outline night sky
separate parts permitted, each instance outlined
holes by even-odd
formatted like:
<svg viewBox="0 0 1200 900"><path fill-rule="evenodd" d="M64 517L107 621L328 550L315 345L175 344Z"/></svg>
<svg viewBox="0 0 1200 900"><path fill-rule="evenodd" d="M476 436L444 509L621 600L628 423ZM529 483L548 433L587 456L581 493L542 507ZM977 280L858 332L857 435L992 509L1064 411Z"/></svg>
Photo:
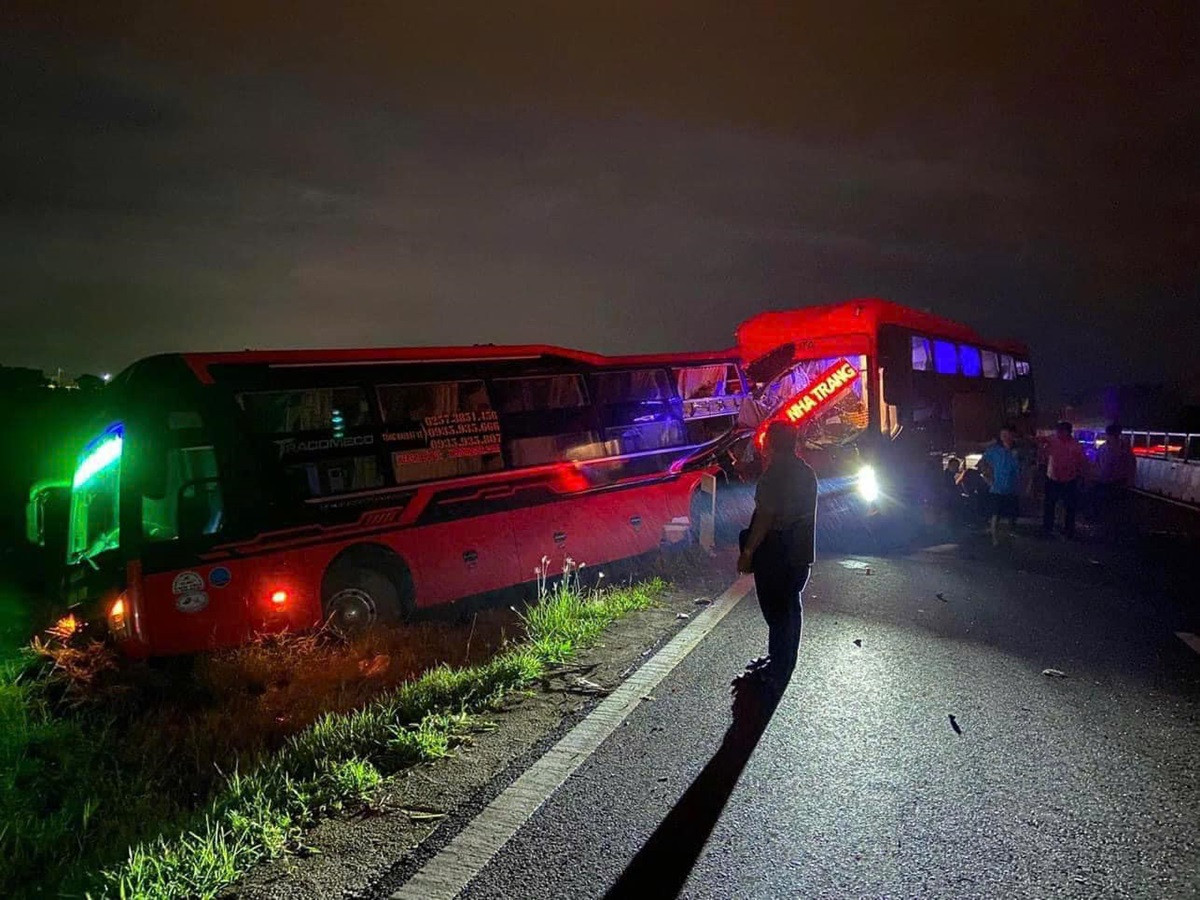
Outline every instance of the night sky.
<svg viewBox="0 0 1200 900"><path fill-rule="evenodd" d="M510 4L412 4L412 10L333 3L10 3L3 8L0 162L0 364L113 372L139 356L163 350L546 341L612 353L728 347L736 322L760 310L878 294L1031 343L1045 400L1107 382L1200 377L1200 4L977 3L893 4L614 3L582 3Z"/></svg>

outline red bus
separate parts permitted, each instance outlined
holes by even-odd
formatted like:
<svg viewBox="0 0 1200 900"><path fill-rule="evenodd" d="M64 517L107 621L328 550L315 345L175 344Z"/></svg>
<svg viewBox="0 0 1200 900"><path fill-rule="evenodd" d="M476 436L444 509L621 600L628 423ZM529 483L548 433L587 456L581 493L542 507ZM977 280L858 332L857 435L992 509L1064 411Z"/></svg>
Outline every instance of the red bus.
<svg viewBox="0 0 1200 900"><path fill-rule="evenodd" d="M688 533L693 497L704 475L716 473L711 453L746 395L735 356L604 357L552 346L169 354L142 359L106 387L106 415L80 457L72 483L64 593L68 606L107 628L128 655L182 654L236 645L254 633L310 628L329 620L349 631L425 608L533 581L544 556L555 570L567 556L591 565L639 555Z"/></svg>
<svg viewBox="0 0 1200 900"><path fill-rule="evenodd" d="M835 304L763 313L743 322L737 330L737 345L755 389L746 422L762 431L771 418L785 418L803 425L804 454L827 484L855 483L862 498L873 507L885 496L912 496L921 481L918 470L940 462L943 454L973 454L995 438L1000 425L1010 421L1033 437L1034 391L1028 348L1014 341L987 339L966 325L874 297Z"/></svg>

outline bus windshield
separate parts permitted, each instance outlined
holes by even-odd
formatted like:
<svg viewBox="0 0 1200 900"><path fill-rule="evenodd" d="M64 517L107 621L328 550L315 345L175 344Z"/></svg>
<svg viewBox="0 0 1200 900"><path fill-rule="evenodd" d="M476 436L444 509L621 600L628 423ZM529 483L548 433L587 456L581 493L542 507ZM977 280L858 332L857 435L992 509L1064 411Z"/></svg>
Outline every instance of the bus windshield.
<svg viewBox="0 0 1200 900"><path fill-rule="evenodd" d="M758 394L758 404L766 415L770 415L814 385L822 375L840 363L848 362L859 372L847 388L805 422L801 437L810 447L823 448L844 445L854 440L866 430L869 420L866 384L866 356L857 354L797 361L767 384Z"/></svg>
<svg viewBox="0 0 1200 900"><path fill-rule="evenodd" d="M111 427L87 447L81 457L72 481L68 546L68 555L71 560L90 558L119 544L119 490L123 432L119 424Z"/></svg>

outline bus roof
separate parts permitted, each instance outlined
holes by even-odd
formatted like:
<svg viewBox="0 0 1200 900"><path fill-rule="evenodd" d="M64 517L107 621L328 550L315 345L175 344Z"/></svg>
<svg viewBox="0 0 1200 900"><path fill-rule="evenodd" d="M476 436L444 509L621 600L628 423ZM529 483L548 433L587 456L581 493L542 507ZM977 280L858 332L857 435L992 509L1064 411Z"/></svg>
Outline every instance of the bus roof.
<svg viewBox="0 0 1200 900"><path fill-rule="evenodd" d="M764 312L744 321L736 330L738 344L748 360L760 357L787 342L805 338L854 338L859 345L865 336L872 346L880 325L895 325L931 336L971 343L1020 355L1027 355L1028 351L1024 344L1009 340L988 340L965 324L879 298L867 297L834 304L820 305L795 309Z"/></svg>
<svg viewBox="0 0 1200 900"><path fill-rule="evenodd" d="M555 358L569 360L593 366L630 365L691 365L737 361L737 350L709 353L703 352L610 356L551 345L483 345L445 347L258 350L182 354L183 359L202 382L210 383L214 380L210 367L233 365L314 366L363 365L380 363L481 361Z"/></svg>

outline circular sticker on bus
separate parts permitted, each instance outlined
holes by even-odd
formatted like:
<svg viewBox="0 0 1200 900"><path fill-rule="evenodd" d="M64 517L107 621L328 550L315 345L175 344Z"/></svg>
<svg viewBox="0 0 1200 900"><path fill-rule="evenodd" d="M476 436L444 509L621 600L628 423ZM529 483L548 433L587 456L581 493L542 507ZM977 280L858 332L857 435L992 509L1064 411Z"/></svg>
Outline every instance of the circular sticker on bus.
<svg viewBox="0 0 1200 900"><path fill-rule="evenodd" d="M194 613L202 610L207 607L209 600L208 595L202 591L196 591L183 594L177 597L175 603L177 609L182 612L189 613Z"/></svg>
<svg viewBox="0 0 1200 900"><path fill-rule="evenodd" d="M204 585L203 578L195 571L188 570L179 573L174 579L172 583L172 594L179 595L194 592L203 591Z"/></svg>
<svg viewBox="0 0 1200 900"><path fill-rule="evenodd" d="M208 581L210 585L216 588L221 588L226 586L231 582L232 578L231 571L226 567L220 566L212 569L209 573Z"/></svg>

